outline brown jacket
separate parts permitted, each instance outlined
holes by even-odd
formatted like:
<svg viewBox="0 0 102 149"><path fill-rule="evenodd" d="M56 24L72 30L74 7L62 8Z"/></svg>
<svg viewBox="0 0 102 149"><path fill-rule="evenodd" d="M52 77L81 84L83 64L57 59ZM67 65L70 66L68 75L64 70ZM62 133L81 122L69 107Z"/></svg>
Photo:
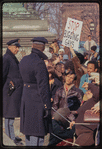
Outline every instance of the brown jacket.
<svg viewBox="0 0 102 149"><path fill-rule="evenodd" d="M82 68L81 67L79 58L76 56L71 59L74 65L75 72L77 76L77 80L74 81L75 86L78 88L80 83L80 79L82 76L83 74L84 76L84 72Z"/></svg>
<svg viewBox="0 0 102 149"><path fill-rule="evenodd" d="M86 110L90 110L99 100L99 87L91 83L89 83L88 88L89 89L90 89L93 94L93 97L91 98L87 101L77 110L78 116L76 119L76 123L83 123L84 121L84 114ZM77 136L81 134L87 132L91 132L89 131L93 132L94 129L97 128L97 125L90 125L86 126L82 125L75 125L76 132Z"/></svg>
<svg viewBox="0 0 102 149"><path fill-rule="evenodd" d="M56 110L60 108L64 108L69 107L70 110L77 110L79 107L81 103L83 96L83 92L79 89L74 86L74 83L73 86L69 89L70 90L66 92L65 87L64 89L64 85L61 87L57 89L54 100L53 104L53 108ZM54 113L54 111L52 111L52 116Z"/></svg>

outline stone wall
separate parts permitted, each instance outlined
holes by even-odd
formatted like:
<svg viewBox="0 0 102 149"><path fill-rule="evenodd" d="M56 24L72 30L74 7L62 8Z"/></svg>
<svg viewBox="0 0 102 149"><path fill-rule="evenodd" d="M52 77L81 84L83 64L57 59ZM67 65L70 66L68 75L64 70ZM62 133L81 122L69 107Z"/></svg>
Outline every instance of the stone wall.
<svg viewBox="0 0 102 149"><path fill-rule="evenodd" d="M31 47L20 47L19 50L19 52L15 55L20 62L21 60L24 56L25 56L30 54L31 52ZM47 54L49 50L49 46L47 45L46 44L44 53ZM3 48L2 51L2 57L6 52L7 48Z"/></svg>

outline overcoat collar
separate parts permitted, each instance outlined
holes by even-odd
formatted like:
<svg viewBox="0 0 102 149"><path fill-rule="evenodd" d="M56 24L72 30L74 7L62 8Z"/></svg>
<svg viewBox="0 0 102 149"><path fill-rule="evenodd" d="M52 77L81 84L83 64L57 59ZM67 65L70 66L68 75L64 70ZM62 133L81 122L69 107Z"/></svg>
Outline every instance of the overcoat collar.
<svg viewBox="0 0 102 149"><path fill-rule="evenodd" d="M67 92L65 85L65 83L63 87L66 94L67 96L69 92L69 91L74 90L75 90L75 85L73 83L70 87L70 89L69 87Z"/></svg>
<svg viewBox="0 0 102 149"><path fill-rule="evenodd" d="M18 65L19 63L19 62L14 54L7 48L7 49L6 53L10 55L15 61Z"/></svg>
<svg viewBox="0 0 102 149"><path fill-rule="evenodd" d="M34 48L33 47L31 52L34 53L36 53L40 58L44 60L48 59L48 58L44 53L37 49Z"/></svg>

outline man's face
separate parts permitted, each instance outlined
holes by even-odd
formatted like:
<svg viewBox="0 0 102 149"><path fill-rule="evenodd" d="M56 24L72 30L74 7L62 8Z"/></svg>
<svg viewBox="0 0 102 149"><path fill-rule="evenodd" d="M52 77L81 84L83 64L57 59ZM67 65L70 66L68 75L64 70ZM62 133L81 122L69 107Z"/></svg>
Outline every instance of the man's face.
<svg viewBox="0 0 102 149"><path fill-rule="evenodd" d="M89 41L91 40L91 36L88 37Z"/></svg>
<svg viewBox="0 0 102 149"><path fill-rule="evenodd" d="M75 75L73 74L67 74L69 75L65 76L65 83L68 85L74 84L73 83Z"/></svg>
<svg viewBox="0 0 102 149"><path fill-rule="evenodd" d="M89 90L85 93L88 99L92 98L93 95L91 91Z"/></svg>
<svg viewBox="0 0 102 149"><path fill-rule="evenodd" d="M90 64L87 65L87 72L90 77L90 73L92 72L96 72L97 70L96 68L95 70L95 65L90 63Z"/></svg>
<svg viewBox="0 0 102 149"><path fill-rule="evenodd" d="M10 46L8 47L11 52L15 55L18 53L19 49L19 47L15 46Z"/></svg>

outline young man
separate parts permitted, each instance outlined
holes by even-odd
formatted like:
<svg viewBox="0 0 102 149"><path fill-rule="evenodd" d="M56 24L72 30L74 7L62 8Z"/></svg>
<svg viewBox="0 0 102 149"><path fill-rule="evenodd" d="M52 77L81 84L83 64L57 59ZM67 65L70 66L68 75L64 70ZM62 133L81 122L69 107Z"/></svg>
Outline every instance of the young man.
<svg viewBox="0 0 102 149"><path fill-rule="evenodd" d="M92 46L91 49L91 53L92 53L90 57L90 60L93 60L98 61L98 60L100 56L98 52L96 52L97 46Z"/></svg>
<svg viewBox="0 0 102 149"><path fill-rule="evenodd" d="M90 74L92 72L97 72L98 66L97 62L95 61L89 61L87 65L87 74L84 74L81 78L79 88L80 89L85 93L86 91L87 90L82 87L85 81L86 82L92 83L91 82L91 80L89 80Z"/></svg>
<svg viewBox="0 0 102 149"><path fill-rule="evenodd" d="M64 85L57 90L55 96L53 104L53 108L56 110L60 108L69 108L71 110L77 110L80 106L83 96L83 93L80 89L76 88L74 84L73 83L76 78L76 75L74 71L69 71L71 72L65 73L65 81ZM54 114L53 110L52 113L53 114Z"/></svg>
<svg viewBox="0 0 102 149"><path fill-rule="evenodd" d="M95 41L91 39L91 35L88 35L88 40L84 43L84 47L87 51L90 56L91 52L91 48L92 46L96 46L96 45Z"/></svg>
<svg viewBox="0 0 102 149"><path fill-rule="evenodd" d="M20 45L18 42L19 42L19 39L14 39L16 40L12 40L7 43L8 46L6 54L3 57L3 116L5 119L5 131L8 136L13 140L16 145L22 145L21 140L20 138L16 137L15 137L13 124L14 122L14 118L16 117L20 117L20 113L21 99L23 86L23 82L20 75L19 70L19 63L16 57L14 56L18 53Z"/></svg>

